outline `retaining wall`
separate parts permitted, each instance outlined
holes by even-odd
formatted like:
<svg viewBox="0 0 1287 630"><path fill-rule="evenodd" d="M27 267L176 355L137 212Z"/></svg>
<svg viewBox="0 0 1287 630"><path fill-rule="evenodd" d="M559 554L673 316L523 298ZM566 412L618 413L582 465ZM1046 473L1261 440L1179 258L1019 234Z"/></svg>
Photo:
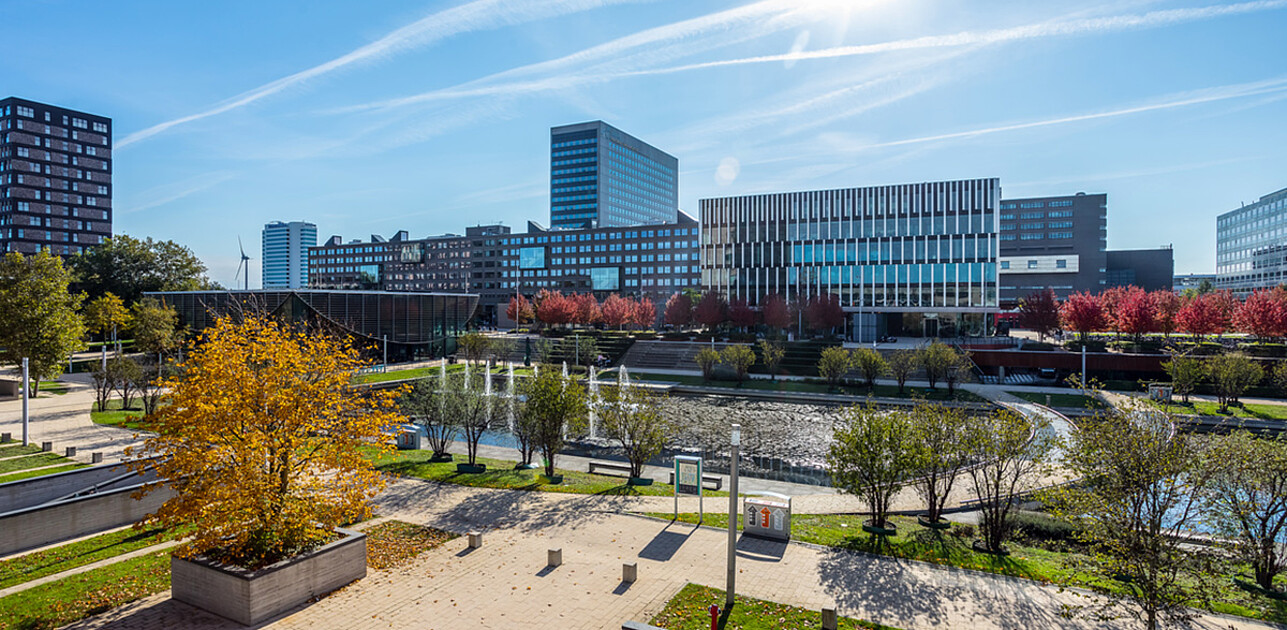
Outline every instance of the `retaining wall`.
<svg viewBox="0 0 1287 630"><path fill-rule="evenodd" d="M141 499L133 499L132 494L138 489L136 485L46 504L0 513L0 556L104 531L137 522L160 506L174 494L168 487L153 491Z"/></svg>

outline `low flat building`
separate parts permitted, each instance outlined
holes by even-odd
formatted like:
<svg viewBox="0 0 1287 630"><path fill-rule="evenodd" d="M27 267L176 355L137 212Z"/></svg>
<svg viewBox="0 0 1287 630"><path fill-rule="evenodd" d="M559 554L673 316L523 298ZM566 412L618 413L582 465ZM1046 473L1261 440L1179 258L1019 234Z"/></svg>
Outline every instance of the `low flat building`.
<svg viewBox="0 0 1287 630"><path fill-rule="evenodd" d="M478 296L460 293L424 293L368 291L294 290L252 290L248 291L208 291L152 292L144 295L157 298L177 311L181 323L194 333L209 327L220 316L251 311L266 312L285 319L334 330L345 335L364 348L373 357L382 357L385 349L390 362L441 357L455 352L455 337L465 331L477 308Z"/></svg>
<svg viewBox="0 0 1287 630"><path fill-rule="evenodd" d="M1164 248L1132 250L1108 250L1107 258L1106 286L1137 286L1148 291L1173 290L1174 270L1174 251L1169 247Z"/></svg>
<svg viewBox="0 0 1287 630"><path fill-rule="evenodd" d="M1191 289L1194 290L1201 290L1204 286L1211 289L1215 289L1217 278L1217 274L1211 273L1196 274L1183 274L1174 276L1172 286L1175 293L1179 294Z"/></svg>

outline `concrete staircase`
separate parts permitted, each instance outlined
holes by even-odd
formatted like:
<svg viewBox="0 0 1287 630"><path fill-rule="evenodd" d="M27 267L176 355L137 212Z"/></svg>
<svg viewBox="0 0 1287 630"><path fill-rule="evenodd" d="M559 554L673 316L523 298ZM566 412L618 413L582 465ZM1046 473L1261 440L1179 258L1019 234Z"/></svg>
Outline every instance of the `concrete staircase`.
<svg viewBox="0 0 1287 630"><path fill-rule="evenodd" d="M676 342L651 340L635 342L622 358L621 364L632 371L646 371L659 369L672 370L687 370L700 371L698 365L693 361L693 357L700 349L712 347L709 342ZM716 342L713 346L717 351L730 344Z"/></svg>

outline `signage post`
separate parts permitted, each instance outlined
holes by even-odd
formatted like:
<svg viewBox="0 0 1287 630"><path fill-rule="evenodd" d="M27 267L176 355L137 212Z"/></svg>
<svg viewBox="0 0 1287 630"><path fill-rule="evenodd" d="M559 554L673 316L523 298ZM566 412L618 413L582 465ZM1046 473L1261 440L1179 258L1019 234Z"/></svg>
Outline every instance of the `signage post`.
<svg viewBox="0 0 1287 630"><path fill-rule="evenodd" d="M704 505L702 481L703 475L703 461L700 457L686 456L675 456L675 518L678 519L678 498L680 494L695 495L699 497L699 525L704 518Z"/></svg>

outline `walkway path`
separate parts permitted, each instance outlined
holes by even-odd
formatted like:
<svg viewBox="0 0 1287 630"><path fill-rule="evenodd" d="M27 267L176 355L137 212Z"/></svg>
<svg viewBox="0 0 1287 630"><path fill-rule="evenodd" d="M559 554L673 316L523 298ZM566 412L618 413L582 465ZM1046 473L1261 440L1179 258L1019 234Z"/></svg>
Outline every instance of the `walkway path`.
<svg viewBox="0 0 1287 630"><path fill-rule="evenodd" d="M400 480L381 499L384 515L457 531L484 530L484 547L470 552L463 537L427 553L408 566L390 571L372 571L364 580L261 627L308 630L324 627L363 629L586 628L617 630L625 620L649 620L685 582L724 587L726 532L617 513L624 499L467 488L414 480ZM883 557L744 538L738 542L738 593L813 609L835 604L841 613L903 628L1114 628L1127 626L1060 618L1061 607L1086 604L1084 596L1031 582ZM80 629L240 628L235 624L172 601L164 593L71 626ZM1202 616L1194 627L1249 629L1270 626L1242 619ZM632 585L621 582L621 563L638 562L640 579ZM546 549L561 547L565 564L553 569L545 567Z"/></svg>
<svg viewBox="0 0 1287 630"><path fill-rule="evenodd" d="M183 540L173 540L135 550L88 564L19 584L0 590L0 598L14 594L52 582L114 564L167 549L181 544Z"/></svg>
<svg viewBox="0 0 1287 630"><path fill-rule="evenodd" d="M125 448L139 443L132 430L94 424L89 416L95 397L88 374L72 374L61 377L60 381L67 389L67 394L42 396L29 401L31 443L38 444L45 441L53 441L55 452L62 453L65 447L72 446L78 448L74 460L89 463L93 452L104 452L104 463L118 462L123 458ZM15 439L21 439L21 399L0 399L0 432L11 432Z"/></svg>

